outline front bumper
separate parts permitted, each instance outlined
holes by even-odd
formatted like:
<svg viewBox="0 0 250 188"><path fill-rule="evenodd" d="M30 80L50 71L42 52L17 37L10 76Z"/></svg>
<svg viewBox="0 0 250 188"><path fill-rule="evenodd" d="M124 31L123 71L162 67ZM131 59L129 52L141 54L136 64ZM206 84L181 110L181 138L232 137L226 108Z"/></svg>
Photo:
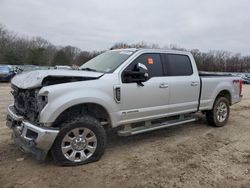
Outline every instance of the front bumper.
<svg viewBox="0 0 250 188"><path fill-rule="evenodd" d="M12 137L14 141L19 148L26 153L30 153L36 156L36 158L40 160L44 160L53 143L59 132L59 130L50 128L40 127L30 123L30 122L26 121L24 117L17 114L16 109L15 111L14 105L10 105L8 108L8 113L7 118L6 125L13 130L13 132Z"/></svg>

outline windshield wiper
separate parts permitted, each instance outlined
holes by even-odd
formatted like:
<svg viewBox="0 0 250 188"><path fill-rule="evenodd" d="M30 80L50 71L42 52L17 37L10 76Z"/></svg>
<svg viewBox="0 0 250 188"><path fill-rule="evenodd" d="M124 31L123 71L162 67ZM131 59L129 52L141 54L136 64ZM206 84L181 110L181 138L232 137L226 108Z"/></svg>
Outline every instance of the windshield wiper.
<svg viewBox="0 0 250 188"><path fill-rule="evenodd" d="M81 70L91 71L96 72L98 71L96 70L88 67L86 68L82 68Z"/></svg>

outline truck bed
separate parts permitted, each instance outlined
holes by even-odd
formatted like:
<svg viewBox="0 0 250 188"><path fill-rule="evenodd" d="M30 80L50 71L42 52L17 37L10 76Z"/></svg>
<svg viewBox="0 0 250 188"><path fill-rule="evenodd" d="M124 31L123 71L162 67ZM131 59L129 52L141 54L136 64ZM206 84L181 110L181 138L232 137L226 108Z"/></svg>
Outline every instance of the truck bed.
<svg viewBox="0 0 250 188"><path fill-rule="evenodd" d="M214 101L219 92L224 91L222 90L228 91L230 96L231 96L231 105L240 101L240 97L239 95L240 91L239 82L235 82L235 80L240 80L240 78L232 75L233 74L209 73L205 73L201 72L203 73L199 73L201 82L201 86L200 95L199 99L200 99L199 109L202 110L207 110L212 109Z"/></svg>

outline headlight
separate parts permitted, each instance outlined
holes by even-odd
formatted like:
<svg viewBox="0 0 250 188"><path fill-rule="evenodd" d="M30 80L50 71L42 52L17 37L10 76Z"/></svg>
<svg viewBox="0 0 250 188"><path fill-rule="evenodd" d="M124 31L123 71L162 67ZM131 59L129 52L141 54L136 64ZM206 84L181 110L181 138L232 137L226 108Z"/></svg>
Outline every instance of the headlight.
<svg viewBox="0 0 250 188"><path fill-rule="evenodd" d="M41 89L38 94L38 108L39 112L45 107L48 102L48 93L50 93L46 90Z"/></svg>

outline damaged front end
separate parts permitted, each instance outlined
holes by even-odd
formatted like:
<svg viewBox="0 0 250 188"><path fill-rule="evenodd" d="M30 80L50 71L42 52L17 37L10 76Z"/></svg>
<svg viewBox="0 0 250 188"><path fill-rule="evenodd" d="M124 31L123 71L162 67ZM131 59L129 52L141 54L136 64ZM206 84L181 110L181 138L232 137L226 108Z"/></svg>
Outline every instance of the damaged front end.
<svg viewBox="0 0 250 188"><path fill-rule="evenodd" d="M59 132L59 130L58 129L54 129L42 127L38 126L27 121L24 116L19 115L15 109L14 105L10 105L8 108L8 113L7 118L6 125L13 130L12 135L12 137L15 143L23 152L34 155L38 160L43 160L46 158L47 154L55 140Z"/></svg>
<svg viewBox="0 0 250 188"><path fill-rule="evenodd" d="M47 98L44 94L44 96L40 96L38 95L40 88L32 89L21 89L13 85L12 84L12 88L13 90L11 92L14 98L14 106L18 114L22 116L26 119L35 124L38 124L39 122L39 114L40 112L44 107L47 103Z"/></svg>
<svg viewBox="0 0 250 188"><path fill-rule="evenodd" d="M73 82L76 82L92 80L100 78L104 73L100 73L81 71L51 71L34 71L15 76L11 82L12 92L11 92L14 98L14 106L18 114L22 116L26 119L32 123L39 124L39 115L41 111L48 102L46 94L39 95L39 91L44 87L48 86L61 84Z"/></svg>
<svg viewBox="0 0 250 188"><path fill-rule="evenodd" d="M17 146L23 151L30 154L34 155L37 159L41 160L45 159L49 150L54 142L59 130L55 128L47 128L42 126L39 122L39 114L44 107L47 103L47 95L39 95L40 88L32 89L21 89L13 85L12 86L12 90L11 92L14 98L14 104L10 105L8 108L7 122L7 126L13 130L12 137Z"/></svg>
<svg viewBox="0 0 250 188"><path fill-rule="evenodd" d="M39 117L41 112L48 102L48 93L41 91L43 87L67 83L72 82L78 82L87 80L91 80L100 78L104 73L98 73L81 71L31 71L33 72L24 73L16 76L12 79L11 84L12 90L11 92L14 98L14 103L8 107L7 121L6 122L7 126L13 130L12 137L19 148L25 152L33 154L37 159L44 160L48 152L52 146L59 132L58 128L49 127L45 126L39 122Z"/></svg>

